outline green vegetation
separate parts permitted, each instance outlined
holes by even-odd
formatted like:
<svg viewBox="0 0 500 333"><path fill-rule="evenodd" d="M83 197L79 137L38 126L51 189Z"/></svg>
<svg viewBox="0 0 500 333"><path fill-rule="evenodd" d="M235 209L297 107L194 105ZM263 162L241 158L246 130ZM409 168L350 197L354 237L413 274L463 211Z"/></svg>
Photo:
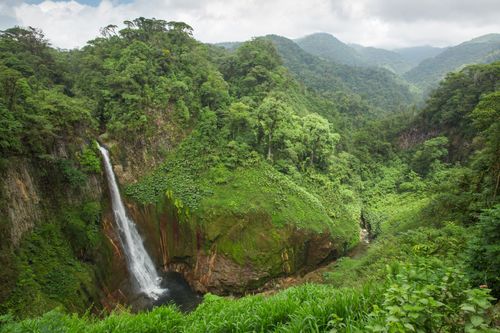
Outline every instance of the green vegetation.
<svg viewBox="0 0 500 333"><path fill-rule="evenodd" d="M297 45L310 54L332 61L338 64L351 65L353 66L378 67L387 69L395 73L401 74L407 71L417 64L418 62L412 65L406 59L396 52L370 47L364 47L360 45L352 44L348 45L340 41L330 34L324 33L316 33L296 40Z"/></svg>
<svg viewBox="0 0 500 333"><path fill-rule="evenodd" d="M386 50L372 47L364 47L360 45L354 45L351 45L361 56L367 65L384 68L394 73L398 74L402 74L411 69L415 64L413 64L401 54L399 52Z"/></svg>
<svg viewBox="0 0 500 333"><path fill-rule="evenodd" d="M476 38L453 47L449 47L434 57L423 60L420 64L403 75L410 82L416 85L427 93L436 86L439 81L445 77L447 73L459 70L465 65L477 63L491 63L500 59L500 34L491 34Z"/></svg>
<svg viewBox="0 0 500 333"><path fill-rule="evenodd" d="M305 51L292 41L282 37L270 35L266 37L275 44L283 60L284 65L293 73L295 77L308 87L313 89L332 102L338 111L346 111L353 114L361 108L363 113L372 112L378 114L390 111L399 111L416 100L406 83L399 79L392 73L383 69L359 67L353 67L323 59Z"/></svg>
<svg viewBox="0 0 500 333"><path fill-rule="evenodd" d="M1 184L0 217L2 239L0 247L1 264L3 273L0 296L0 313L11 312L20 317L39 315L54 307L63 306L70 311L82 312L88 309L100 295L98 282L105 270L103 264L108 254L100 224L101 206L85 189L90 177L100 172L100 160L93 147L89 144L97 131L97 121L92 115L93 101L83 96L76 96L72 90L73 86L66 55L51 48L41 31L32 28L24 29L16 27L0 32L0 172L7 185ZM28 233L14 223L24 223L32 226ZM29 201L36 202L29 208Z"/></svg>
<svg viewBox="0 0 500 333"><path fill-rule="evenodd" d="M62 51L51 48L37 29L12 28L0 34L0 170L4 176L20 162L34 180L30 188L26 177L14 180L22 190L13 194L7 186L0 191L0 231L14 239L16 221L8 213L16 194L41 197L34 223L15 240L0 244L0 263L8 268L0 279L0 332L45 331L78 332L170 331L179 332L324 332L495 332L495 298L500 297L499 262L500 97L499 93L500 63L474 65L449 75L431 95L422 111L411 105L414 99L408 88L387 71L339 65L306 53L291 41L275 36L253 39L230 51L194 41L191 28L184 23L140 18L126 22L122 31L111 25L81 50ZM269 275L236 291L243 295L270 279L299 271L312 261L314 266L331 258L339 258L324 269L324 285L313 284L294 287L271 296L258 295L232 299L207 294L201 306L185 315L170 305L135 315L121 311L97 317L84 311L101 298L100 283L110 277L108 266L111 253L100 221L106 212L105 197L91 193L93 183L105 182L95 141L97 137L109 147L127 199L141 208L151 207L158 215L171 208L178 230L194 231L185 237L197 240L178 255L198 263L191 251L211 258L223 255L233 265ZM371 245L360 245L360 226L367 230ZM315 247L323 253L317 258L306 258ZM163 233L159 220L147 222ZM325 237L327 245L320 244L319 237Z"/></svg>
<svg viewBox="0 0 500 333"><path fill-rule="evenodd" d="M99 260L105 256L108 250L104 242L103 235L99 230L101 206L95 202L88 202L81 207L77 207L62 212L58 220L50 221L36 228L33 233L24 239L17 250L13 267L19 274L16 284L5 302L1 306L2 313L7 311L25 316L34 316L43 314L49 308L63 306L69 311L85 311L92 304L91 299L99 296L94 274L101 273L102 268L96 267Z"/></svg>
<svg viewBox="0 0 500 333"><path fill-rule="evenodd" d="M333 36L327 33L315 33L296 40L298 46L309 53L340 64L355 65L359 65L363 64L363 61L355 49L342 42Z"/></svg>
<svg viewBox="0 0 500 333"><path fill-rule="evenodd" d="M35 154L39 156L47 153L51 146L61 138L69 140L75 136L83 136L85 131L91 129L95 126L95 121L91 116L90 109L94 103L90 100L83 97L71 96L67 89L69 79L62 56L49 47L41 31L31 28L27 30L18 27L5 30L0 35L0 116L0 158L4 159L11 155L22 154Z"/></svg>
<svg viewBox="0 0 500 333"><path fill-rule="evenodd" d="M202 304L190 314L182 314L170 307L161 307L149 312L136 315L125 313L115 313L101 321L88 317L80 318L53 311L37 319L13 323L9 317L3 317L4 325L0 332L46 331L81 332L250 332L321 332L325 331L344 332L388 332L435 331L440 329L448 332L453 331L480 332L495 332L488 329L490 323L486 313L491 308L488 290L481 289L469 290L461 273L437 260L430 260L412 264L392 264L388 269L386 284L378 286L368 285L360 289L338 289L330 286L308 285L292 288L271 297L249 296L236 300L222 298L208 294Z"/></svg>

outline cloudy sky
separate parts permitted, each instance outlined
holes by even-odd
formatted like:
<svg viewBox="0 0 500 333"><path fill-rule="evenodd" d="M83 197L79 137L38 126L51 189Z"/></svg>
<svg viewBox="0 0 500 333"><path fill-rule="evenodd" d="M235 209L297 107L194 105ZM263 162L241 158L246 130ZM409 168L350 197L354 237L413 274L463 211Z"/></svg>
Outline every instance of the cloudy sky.
<svg viewBox="0 0 500 333"><path fill-rule="evenodd" d="M65 48L79 47L99 34L99 28L111 24L119 24L125 20L143 16L168 20L183 21L193 26L195 38L205 42L236 41L246 40L252 37L272 33L294 38L316 32L328 32L345 42L388 48L422 45L449 46L488 33L500 33L500 0L203 0L16 0L0 0L0 30L16 25L40 27L54 46Z"/></svg>

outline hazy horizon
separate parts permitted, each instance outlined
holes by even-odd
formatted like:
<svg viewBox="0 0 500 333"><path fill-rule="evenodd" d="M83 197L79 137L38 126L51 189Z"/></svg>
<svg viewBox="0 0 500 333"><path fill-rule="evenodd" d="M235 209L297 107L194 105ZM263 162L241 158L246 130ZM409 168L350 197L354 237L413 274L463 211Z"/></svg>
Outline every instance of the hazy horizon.
<svg viewBox="0 0 500 333"><path fill-rule="evenodd" d="M210 43L242 41L258 36L273 34L295 39L319 32L326 32L346 43L390 49L421 46L448 47L487 34L500 32L500 4L494 0L461 1L445 0L438 3L431 0L424 0L417 3L409 3L393 0L312 0L307 2L278 0L271 2L260 0L232 1L210 0L206 1L192 0L70 0L0 0L0 29L6 29L15 25L36 27L42 29L53 46L63 48L82 47L87 41L99 36L99 29L109 24L115 24L123 28L122 21L143 17L185 22L194 28L194 37L203 42Z"/></svg>

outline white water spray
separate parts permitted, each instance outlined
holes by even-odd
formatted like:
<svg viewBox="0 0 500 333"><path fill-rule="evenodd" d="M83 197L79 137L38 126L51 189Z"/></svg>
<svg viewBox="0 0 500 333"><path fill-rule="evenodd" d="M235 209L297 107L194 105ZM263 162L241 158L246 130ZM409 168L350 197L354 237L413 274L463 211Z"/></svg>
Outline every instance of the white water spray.
<svg viewBox="0 0 500 333"><path fill-rule="evenodd" d="M116 223L119 229L119 235L121 243L127 259L128 268L136 281L140 290L151 298L156 300L160 295L164 294L167 290L160 287L161 280L150 257L147 252L133 220L127 214L123 203L121 197L114 172L110 161L109 152L103 147L99 145L99 149L104 159L105 169L111 196L112 207Z"/></svg>

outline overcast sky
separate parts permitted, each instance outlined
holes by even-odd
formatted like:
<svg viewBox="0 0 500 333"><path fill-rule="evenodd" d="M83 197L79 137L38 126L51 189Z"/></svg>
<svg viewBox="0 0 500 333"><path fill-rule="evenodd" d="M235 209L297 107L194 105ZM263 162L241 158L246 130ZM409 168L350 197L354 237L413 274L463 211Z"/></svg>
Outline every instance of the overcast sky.
<svg viewBox="0 0 500 333"><path fill-rule="evenodd" d="M65 48L79 47L99 34L99 28L111 24L119 24L125 20L141 16L186 22L193 27L195 37L204 42L240 41L271 33L295 38L316 32L329 32L344 42L388 48L422 45L449 46L488 33L500 33L500 0L204 0L73 0L69 1L29 0L0 0L0 30L16 25L41 28L54 46Z"/></svg>

